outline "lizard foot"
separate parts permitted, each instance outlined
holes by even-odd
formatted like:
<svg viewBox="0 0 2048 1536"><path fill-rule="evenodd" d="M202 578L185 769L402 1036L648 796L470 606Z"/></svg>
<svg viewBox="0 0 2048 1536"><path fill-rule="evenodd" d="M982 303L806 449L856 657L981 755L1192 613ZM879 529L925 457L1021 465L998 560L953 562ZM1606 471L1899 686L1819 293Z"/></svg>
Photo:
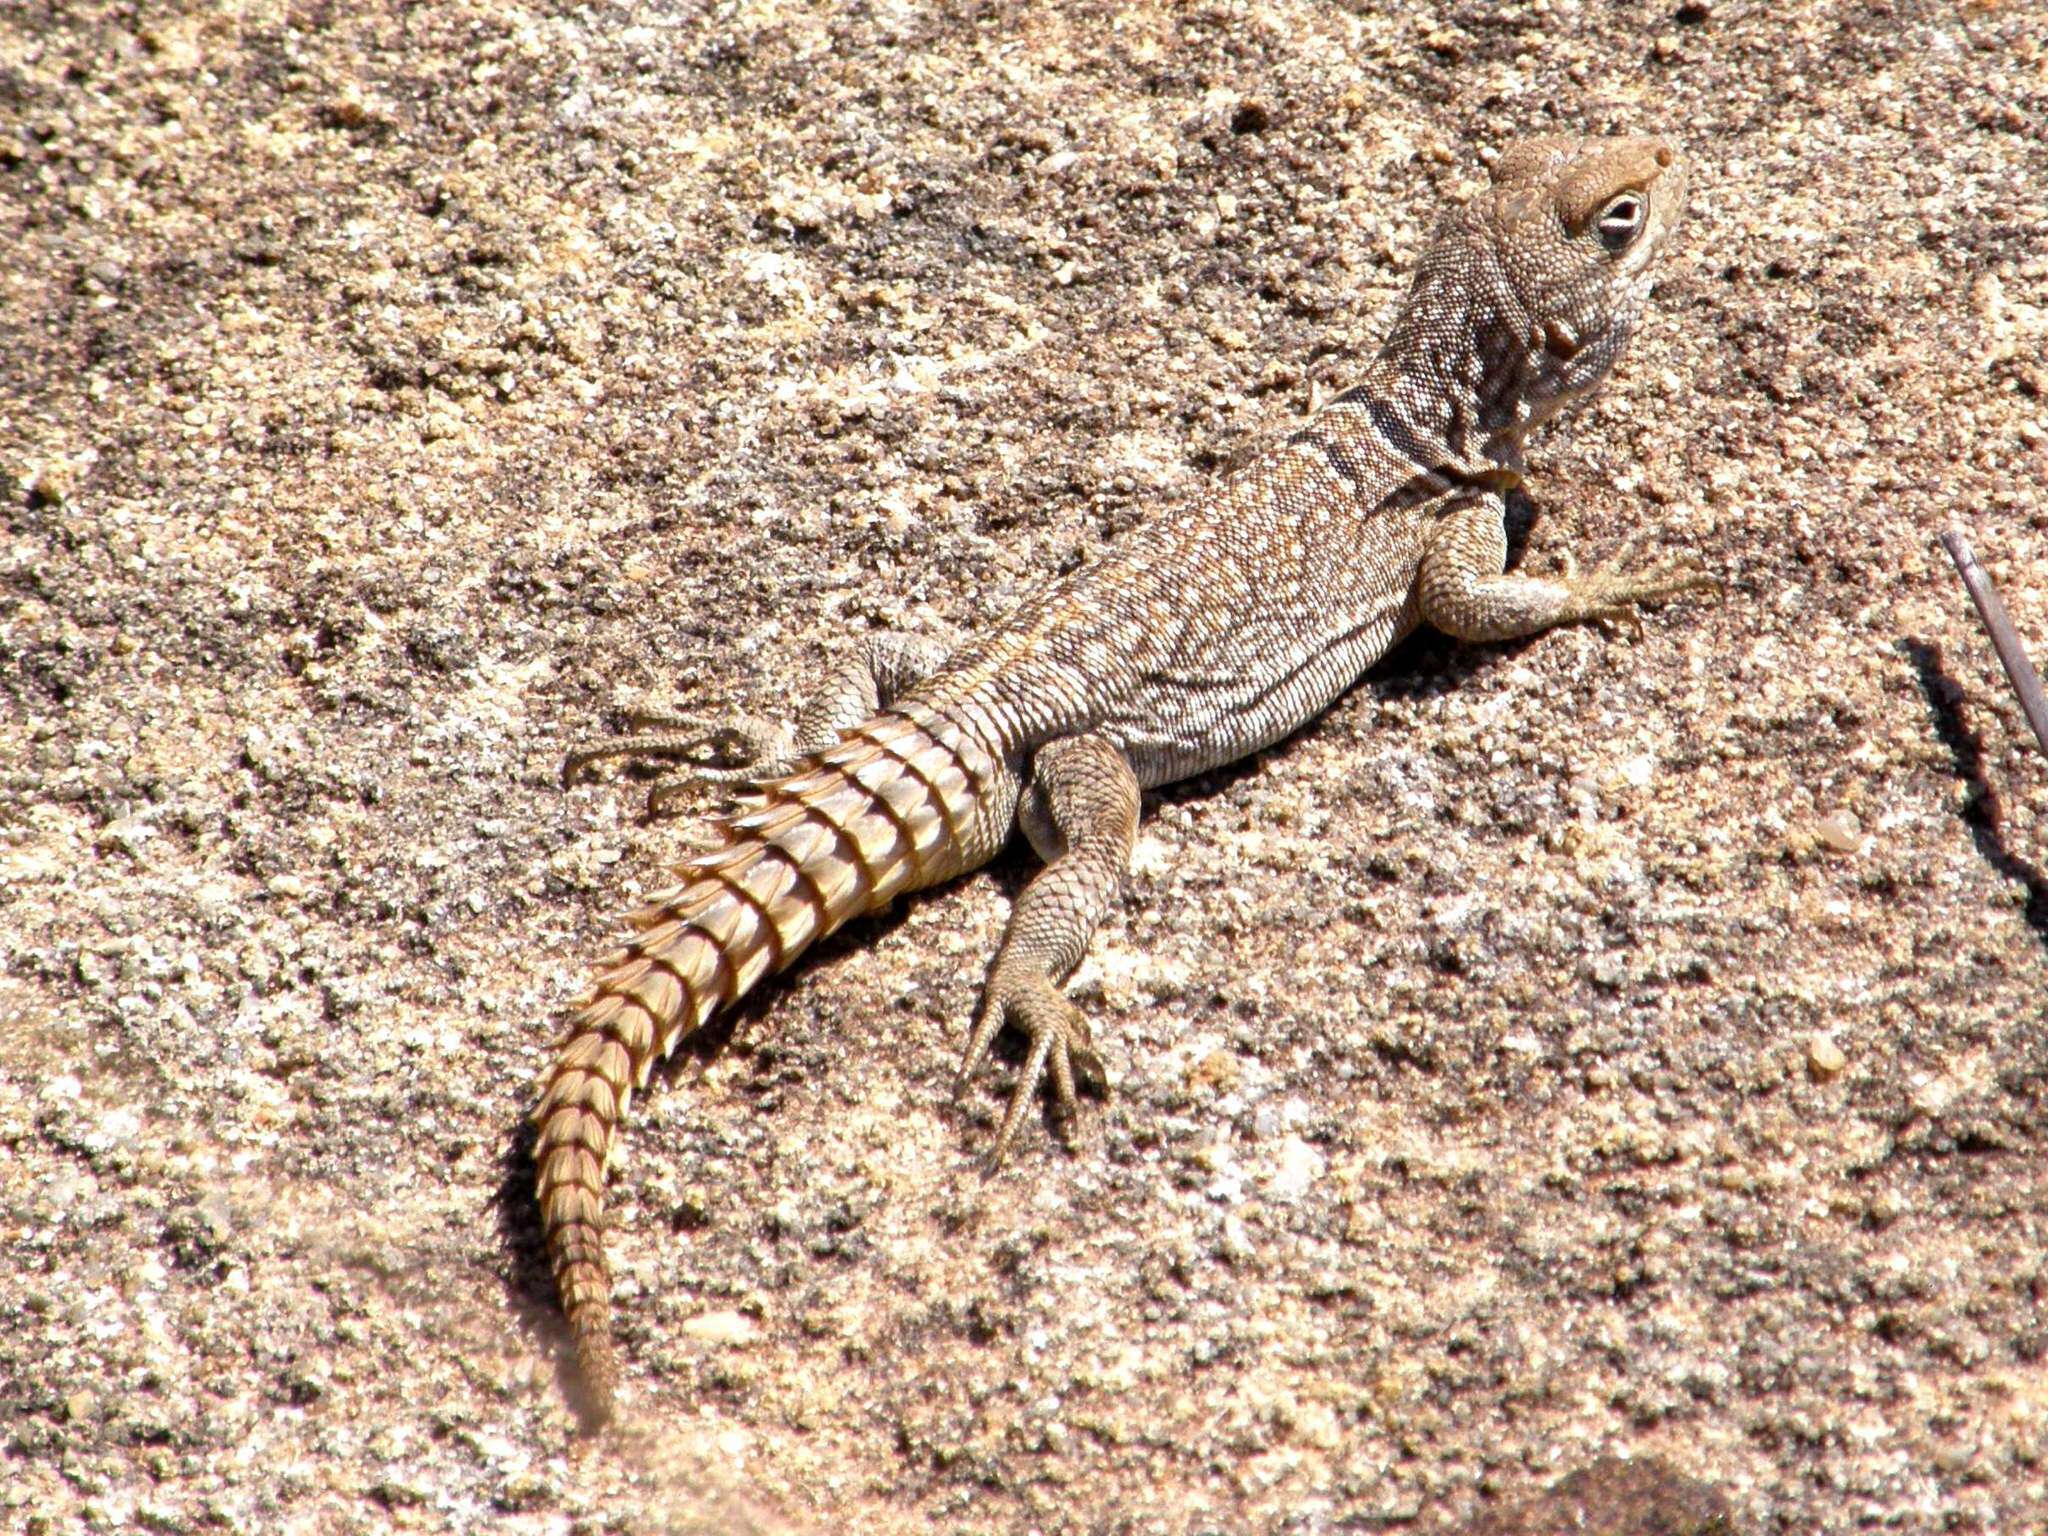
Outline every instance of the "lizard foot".
<svg viewBox="0 0 2048 1536"><path fill-rule="evenodd" d="M1660 561L1638 569L1625 569L1626 551L1572 582L1572 602L1567 619L1621 625L1639 637L1643 629L1635 607L1644 602L1657 602L1692 593L1709 592L1718 595L1725 591L1725 584L1694 560L1683 558Z"/></svg>
<svg viewBox="0 0 2048 1536"><path fill-rule="evenodd" d="M775 777L792 755L788 729L747 716L709 727L693 719L658 710L635 710L627 715L628 732L582 743L566 755L560 775L564 788L573 783L594 763L621 757L666 759L688 765L693 781L720 784ZM659 814L684 788L677 785L658 785L649 794L649 814Z"/></svg>
<svg viewBox="0 0 2048 1536"><path fill-rule="evenodd" d="M986 1058L993 1041L1006 1023L1017 1027L1027 1036L1031 1048L1017 1079L988 1161L990 1170L1001 1167L1013 1145L1040 1081L1049 1079L1055 1114L1063 1124L1078 1117L1077 1084L1099 1095L1107 1092L1107 1076L1082 1011L1060 994L1049 979L1040 973L1006 985L991 981L956 1082L958 1093Z"/></svg>

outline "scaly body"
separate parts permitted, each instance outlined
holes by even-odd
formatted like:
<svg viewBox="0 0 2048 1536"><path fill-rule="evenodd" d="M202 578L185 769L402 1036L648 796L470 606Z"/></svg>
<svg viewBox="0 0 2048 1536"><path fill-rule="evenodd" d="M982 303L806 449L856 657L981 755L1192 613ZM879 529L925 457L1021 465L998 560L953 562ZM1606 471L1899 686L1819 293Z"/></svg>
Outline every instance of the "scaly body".
<svg viewBox="0 0 2048 1536"><path fill-rule="evenodd" d="M1511 147L1496 164L1493 188L1447 220L1366 379L1216 491L1144 526L1095 563L1038 590L1004 621L950 657L925 642L880 636L802 712L794 742L755 729L639 735L596 744L568 765L630 752L681 755L715 742L737 753L764 803L720 821L728 846L688 861L680 883L635 915L630 945L605 965L565 1035L536 1113L542 1222L597 1420L609 1415L617 1373L601 1234L604 1176L630 1094L681 1038L840 923L986 862L1020 824L1048 864L1020 896L988 980L961 1074L971 1074L1002 1027L1019 1027L1032 1043L995 1144L1005 1155L1042 1078L1063 1115L1074 1112L1077 1080L1101 1081L1084 1018L1058 990L1119 889L1136 836L1140 790L1229 762L1280 739L1318 714L1405 634L1425 622L1469 640L1507 639L1566 622L1629 617L1635 605L1712 585L1680 561L1552 581L1505 573L1505 494L1520 481L1525 434L1597 386L1621 351L1684 199L1683 169L1671 147L1650 139L1544 139Z"/></svg>

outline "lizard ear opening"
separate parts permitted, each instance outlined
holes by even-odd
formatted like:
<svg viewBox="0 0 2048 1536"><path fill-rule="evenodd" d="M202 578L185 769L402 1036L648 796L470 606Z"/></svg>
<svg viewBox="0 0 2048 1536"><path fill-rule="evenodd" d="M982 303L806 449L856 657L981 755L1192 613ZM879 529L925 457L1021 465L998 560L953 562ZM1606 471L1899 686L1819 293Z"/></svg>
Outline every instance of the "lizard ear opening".
<svg viewBox="0 0 2048 1536"><path fill-rule="evenodd" d="M1609 252L1618 253L1625 249L1639 237L1646 224L1647 200L1641 193L1630 191L1616 196L1600 210L1595 226L1600 242Z"/></svg>

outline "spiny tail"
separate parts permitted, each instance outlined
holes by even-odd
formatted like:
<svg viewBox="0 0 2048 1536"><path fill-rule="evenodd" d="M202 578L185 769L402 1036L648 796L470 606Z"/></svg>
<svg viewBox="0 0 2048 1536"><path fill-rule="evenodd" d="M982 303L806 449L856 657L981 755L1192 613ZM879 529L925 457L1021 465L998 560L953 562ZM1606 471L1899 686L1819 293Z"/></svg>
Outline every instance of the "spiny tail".
<svg viewBox="0 0 2048 1536"><path fill-rule="evenodd" d="M951 878L987 856L973 832L998 767L951 728L921 715L881 714L857 727L806 771L765 785L766 805L720 820L728 845L685 862L682 881L627 919L638 932L604 967L567 1027L536 1111L538 1190L545 1238L582 1370L589 1420L609 1419L619 1369L610 1327L609 1276L602 1239L602 1200L607 1167L633 1090L645 1086L653 1065L712 1015L851 918L883 908L896 894Z"/></svg>

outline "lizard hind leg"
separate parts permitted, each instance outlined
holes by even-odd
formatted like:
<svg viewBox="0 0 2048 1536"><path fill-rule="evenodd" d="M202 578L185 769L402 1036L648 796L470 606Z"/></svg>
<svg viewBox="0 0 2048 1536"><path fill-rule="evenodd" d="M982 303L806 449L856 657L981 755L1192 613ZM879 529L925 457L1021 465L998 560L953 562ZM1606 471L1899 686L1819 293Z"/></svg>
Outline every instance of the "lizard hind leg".
<svg viewBox="0 0 2048 1536"><path fill-rule="evenodd" d="M1007 1024L1021 1029L1031 1044L991 1152L991 1166L999 1166L1011 1149L1040 1080L1049 1075L1056 1113L1069 1122L1077 1112L1077 1082L1101 1091L1107 1082L1082 1012L1057 987L1077 967L1094 929L1115 900L1129 867L1138 821L1140 787L1123 753L1103 736L1085 735L1060 739L1038 749L1033 761L1031 786L1020 820L1048 863L1020 895L989 977L958 1079L962 1087L986 1058L994 1039Z"/></svg>
<svg viewBox="0 0 2048 1536"><path fill-rule="evenodd" d="M834 669L798 714L795 729L743 715L717 724L659 709L637 709L628 716L628 732L580 743L565 756L561 777L565 788L596 762L623 757L677 761L687 765L691 776L682 784L656 785L649 793L648 814L659 815L694 784L756 784L798 772L812 756L836 744L850 728L892 704L903 691L938 667L947 649L932 639L893 633L868 636L845 663Z"/></svg>

